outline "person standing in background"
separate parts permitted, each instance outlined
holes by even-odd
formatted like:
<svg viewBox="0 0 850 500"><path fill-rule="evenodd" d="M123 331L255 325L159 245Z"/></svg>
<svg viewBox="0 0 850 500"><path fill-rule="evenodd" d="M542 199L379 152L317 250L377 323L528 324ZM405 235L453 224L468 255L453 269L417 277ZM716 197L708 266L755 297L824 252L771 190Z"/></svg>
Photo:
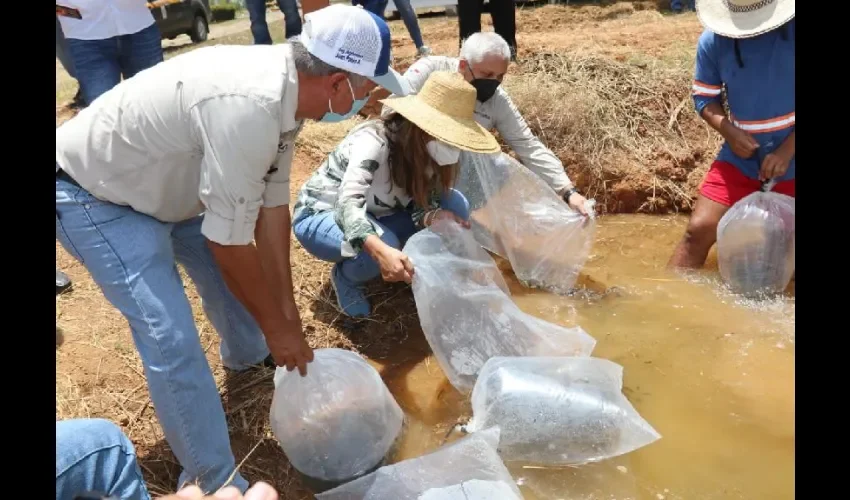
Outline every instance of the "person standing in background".
<svg viewBox="0 0 850 500"><path fill-rule="evenodd" d="M416 13L411 5L410 0L394 0L394 4L406 27L416 47L418 56L425 56L430 55L431 50L423 41ZM352 5L361 5L365 9L382 18L387 7L389 0L352 0Z"/></svg>
<svg viewBox="0 0 850 500"><path fill-rule="evenodd" d="M73 63L68 56L67 48L65 38L60 24L58 15L56 15L56 57L60 62L71 77L75 79L75 75ZM56 295L58 295L71 287L71 281L66 274L56 268ZM69 106L73 107L79 107L82 101L80 88Z"/></svg>
<svg viewBox="0 0 850 500"><path fill-rule="evenodd" d="M501 36L509 45L511 57L511 61L516 61L517 52L515 11L516 9L515 0L489 0L490 12L495 32ZM481 15L483 8L483 0L458 0L457 9L459 21L460 37L460 44L474 33L481 31Z"/></svg>
<svg viewBox="0 0 850 500"><path fill-rule="evenodd" d="M139 72L163 61L160 32L145 0L63 0L63 7L57 6L56 12L63 31L76 77L79 82L85 104L89 105L98 97L119 83L122 78L127 79Z"/></svg>
<svg viewBox="0 0 850 500"><path fill-rule="evenodd" d="M67 72L72 78L76 79L76 75L73 63L68 53L67 44L59 19L59 15L56 15L56 57L60 62ZM76 108L82 106L82 93L80 87L78 90L69 106Z"/></svg>
<svg viewBox="0 0 850 500"><path fill-rule="evenodd" d="M248 11L251 24L251 30L255 44L272 44L272 40L266 20L266 0L245 0L245 4ZM298 9L297 0L277 0L278 7L284 15L285 31L285 35L286 39L299 35L302 29L302 21Z"/></svg>

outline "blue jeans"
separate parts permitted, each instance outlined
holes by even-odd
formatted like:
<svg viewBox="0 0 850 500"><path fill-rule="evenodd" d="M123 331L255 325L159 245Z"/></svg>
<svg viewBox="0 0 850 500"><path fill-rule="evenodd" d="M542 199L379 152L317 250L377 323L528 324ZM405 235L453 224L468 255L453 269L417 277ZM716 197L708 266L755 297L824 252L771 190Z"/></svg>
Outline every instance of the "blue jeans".
<svg viewBox="0 0 850 500"><path fill-rule="evenodd" d="M74 67L86 104L90 104L98 97L118 84L122 78L127 79L139 72L155 65L163 60L160 31L155 23L137 33L98 40L84 40L68 38L67 43Z"/></svg>
<svg viewBox="0 0 850 500"><path fill-rule="evenodd" d="M688 8L691 10L695 10L695 0L671 0L671 9L678 12L683 9L683 3L687 3Z"/></svg>
<svg viewBox="0 0 850 500"><path fill-rule="evenodd" d="M424 45L417 17L415 12L411 5L410 0L394 0L394 3L417 49ZM353 0L352 5L362 5L365 9L382 18L388 4L388 0Z"/></svg>
<svg viewBox="0 0 850 500"><path fill-rule="evenodd" d="M72 78L76 78L74 68L73 62L69 56L66 39L62 30L60 22L57 14L56 19L56 56L59 60L65 69Z"/></svg>
<svg viewBox="0 0 850 500"><path fill-rule="evenodd" d="M265 0L245 0L245 5L249 13L254 44L272 44L272 40L266 20L266 4ZM296 0L277 0L278 6L284 15L285 29L285 37L288 39L301 33L302 27L302 23Z"/></svg>
<svg viewBox="0 0 850 500"><path fill-rule="evenodd" d="M230 292L200 231L202 215L180 223L165 223L126 207L99 200L64 176L56 179L56 234L63 247L85 266L106 297L128 320L134 342L143 364L151 399L168 442L183 468L179 484L197 480L204 491L217 491L235 469L222 403L202 346L188 299L176 264L180 263L197 287L205 312L221 339L220 356L225 367L238 370L260 363L269 353L264 337L252 316ZM249 485L238 473L232 484L243 490Z"/></svg>
<svg viewBox="0 0 850 500"><path fill-rule="evenodd" d="M335 222L333 211L324 211L307 216L297 215L293 223L293 232L300 243L309 253L321 260L340 264L340 271L345 278L354 283L362 284L380 276L380 267L365 250L352 259L341 256L341 247L343 239L343 232ZM367 214L371 222L381 227L383 233L381 237L382 241L393 248L401 249L409 238L418 231L408 212L398 212L378 219ZM441 208L452 212L464 220L469 220L469 202L458 190L450 189L442 198L440 204Z"/></svg>
<svg viewBox="0 0 850 500"><path fill-rule="evenodd" d="M107 420L97 419L75 419L56 422L56 500L72 500L78 495L96 495L109 496L126 500L150 500L150 496L145 486L132 444L118 426Z"/></svg>

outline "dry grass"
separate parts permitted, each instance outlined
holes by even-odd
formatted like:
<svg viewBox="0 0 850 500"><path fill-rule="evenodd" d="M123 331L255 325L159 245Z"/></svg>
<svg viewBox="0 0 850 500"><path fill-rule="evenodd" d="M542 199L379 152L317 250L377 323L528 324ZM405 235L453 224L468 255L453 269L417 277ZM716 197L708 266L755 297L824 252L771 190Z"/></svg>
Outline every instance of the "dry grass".
<svg viewBox="0 0 850 500"><path fill-rule="evenodd" d="M520 8L517 16L521 66L512 68L506 84L536 132L564 161L572 177L601 198L609 210L660 210L685 206L685 195L705 167L714 139L694 118L689 102L674 113L687 94L692 50L700 29L694 15L668 17L642 10L649 2L600 6ZM57 298L56 418L101 417L117 422L135 443L147 483L156 495L175 490L179 468L159 426L126 320L105 299L84 268L57 245L57 267L72 277L73 290ZM374 312L369 320L351 321L338 312L328 280L330 265L313 259L293 240L292 259L296 298L308 340L313 347L339 347L354 350L384 365L383 375L393 381L391 389L409 415L418 411L417 395L407 383L407 371L429 354L408 286L376 283L369 290ZM202 310L195 286L184 276L186 293L193 308L200 339L221 394L237 464L250 481L267 480L276 486L284 499L312 498L270 435L268 415L272 392L271 370L259 370L236 375L225 373L218 357L218 337ZM297 190L354 123L308 124L300 136L292 174L292 190ZM439 55L457 54L457 20L442 17L420 18L424 39ZM401 21L391 23L395 55L401 68L412 62L415 50ZM74 114L64 105L77 89L62 70L57 83L57 124ZM219 43L250 44L250 34L244 33L219 38L204 45ZM282 41L281 23L272 26L274 41ZM198 47L169 48L167 57ZM489 30L489 16L484 15L481 23Z"/></svg>
<svg viewBox="0 0 850 500"><path fill-rule="evenodd" d="M682 65L661 64L657 61L621 61L593 54L571 52L566 54L540 53L523 61L521 73L509 81L508 89L532 129L564 162L571 176L583 190L595 197L607 211L614 212L683 210L690 208L693 193L686 183L688 174L700 165L706 150L717 146L707 128L695 114L689 92L691 69ZM621 182L629 182L636 195L626 200L616 188ZM650 177L653 183L651 192L645 191Z"/></svg>

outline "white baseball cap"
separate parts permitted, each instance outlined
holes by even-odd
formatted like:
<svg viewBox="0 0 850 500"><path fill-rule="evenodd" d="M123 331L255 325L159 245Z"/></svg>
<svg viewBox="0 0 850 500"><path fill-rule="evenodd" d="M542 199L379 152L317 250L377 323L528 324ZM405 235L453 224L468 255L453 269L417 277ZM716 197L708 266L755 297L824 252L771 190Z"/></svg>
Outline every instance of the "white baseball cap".
<svg viewBox="0 0 850 500"><path fill-rule="evenodd" d="M366 77L396 95L403 96L410 94L411 89L406 80L389 66L391 59L391 43L389 27L383 19L362 8L349 5L335 4L306 14L299 40L311 54L329 65L345 71Z"/></svg>

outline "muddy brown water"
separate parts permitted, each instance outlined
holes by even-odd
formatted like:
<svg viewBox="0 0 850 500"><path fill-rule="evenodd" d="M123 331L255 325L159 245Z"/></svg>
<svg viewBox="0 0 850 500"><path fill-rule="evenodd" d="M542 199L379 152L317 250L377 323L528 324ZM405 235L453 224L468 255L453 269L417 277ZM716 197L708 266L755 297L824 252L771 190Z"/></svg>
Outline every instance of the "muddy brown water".
<svg viewBox="0 0 850 500"><path fill-rule="evenodd" d="M512 467L512 474L528 500L631 499L781 499L794 497L795 305L793 287L783 296L760 302L742 300L724 291L712 255L704 271L686 277L666 270L665 265L686 224L686 217L619 215L599 218L596 241L580 280L589 293L563 297L524 288L507 272L515 302L526 312L565 326L579 325L598 340L593 356L609 359L624 366L624 392L640 414L663 436L660 440L634 452L594 464L559 468ZM419 456L440 447L452 425L471 416L469 402L449 385L433 355L422 358L428 345L409 345L400 349L395 359L378 367L407 416L406 429L391 462Z"/></svg>

